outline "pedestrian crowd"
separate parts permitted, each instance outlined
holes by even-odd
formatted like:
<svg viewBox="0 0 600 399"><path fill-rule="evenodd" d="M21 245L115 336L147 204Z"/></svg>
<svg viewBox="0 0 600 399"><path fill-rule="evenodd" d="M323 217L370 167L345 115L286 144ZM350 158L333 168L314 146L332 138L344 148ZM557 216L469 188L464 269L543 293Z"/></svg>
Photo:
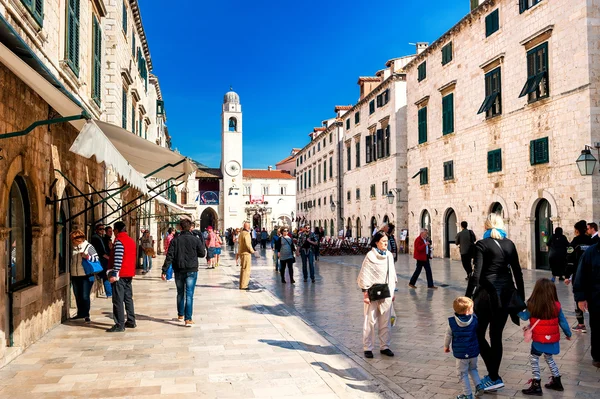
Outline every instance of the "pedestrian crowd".
<svg viewBox="0 0 600 399"><path fill-rule="evenodd" d="M600 368L600 250L597 224L580 221L574 225L574 238L570 243L558 227L548 241L552 279L539 278L527 300L517 249L506 233L502 217L494 213L485 218L483 238L478 241L466 222L461 223L461 229L454 242L459 246L462 264L468 281L465 295L455 298L452 305L454 315L449 318L443 346L445 352L452 352L456 360L456 371L463 388L457 399L471 399L505 387L499 372L503 356L503 332L509 320L517 325L522 321L526 322L523 332L524 341L532 343L529 358L532 376L528 388L521 390L524 395L542 395L540 357L544 357L551 375L549 382L543 385L546 390L564 391L560 370L553 356L560 354L560 330L570 340L573 332L585 333L584 312L589 312L592 365ZM391 328L395 323L394 301L397 281L388 233L381 228L372 238L371 247L362 264L357 281L362 292L364 305L363 348L365 358L373 358L374 336L378 334L380 353L386 356L395 356L391 349ZM425 268L427 288L435 290L430 261L434 249L427 228L421 230L414 243L415 270L408 284L411 289L415 288L421 272ZM577 305L576 313L577 323L570 328L558 298L556 287L557 279L573 287L574 298ZM488 374L480 378L477 365L479 355L484 360Z"/></svg>

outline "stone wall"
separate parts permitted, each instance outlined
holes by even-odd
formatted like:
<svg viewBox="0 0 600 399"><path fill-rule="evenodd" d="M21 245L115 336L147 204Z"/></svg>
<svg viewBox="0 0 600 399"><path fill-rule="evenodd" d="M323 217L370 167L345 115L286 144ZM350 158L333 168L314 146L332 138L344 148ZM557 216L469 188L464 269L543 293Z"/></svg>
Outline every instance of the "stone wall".
<svg viewBox="0 0 600 399"><path fill-rule="evenodd" d="M87 160L68 151L79 132L69 124L65 123L35 128L29 135L0 140L3 158L0 162L0 215L7 215L10 189L16 175L22 175L26 182L31 205L32 241L32 285L13 294L13 318L14 322L13 345L19 347L27 347L50 329L67 318L69 295L69 273L58 275L58 262L55 249L56 239L54 213L58 208L45 204L46 196L60 198L64 195L76 194L72 188L65 188L66 183L53 169L59 169L80 188L89 193L85 183L89 182L98 188L103 187L104 168L93 160ZM0 132L5 133L23 129L35 121L59 117L41 98L4 66L0 64ZM90 211L72 221L72 228L82 228L89 236L95 215ZM8 263L6 245L0 245L0 274L6 276ZM82 198L69 201L70 214L74 215L84 209L85 204ZM6 320L8 294L1 294L0 299L0 320ZM4 216L0 221L0 238L4 243L8 238L9 230ZM0 337L9 340L7 326L3 321L0 325ZM6 281L3 277L0 281L0 292L7 293ZM0 344L0 359L4 356L5 346ZM56 177L58 181L51 193L51 185Z"/></svg>
<svg viewBox="0 0 600 399"><path fill-rule="evenodd" d="M573 225L578 219L598 220L598 177L581 176L574 162L586 144L598 140L597 128L592 135L592 122L597 127L596 104L598 100L597 82L591 82L590 59L597 59L597 50L587 50L597 47L597 27L588 28L586 17L588 11L585 1L543 1L520 15L518 1L487 1L407 66L408 94L408 177L427 166L429 173L428 184L420 185L419 179L409 179L409 226L414 231L418 230L422 213L426 209L432 217L431 227L434 246L440 249L445 245L445 216L451 208L456 212L458 223L466 219L478 237L482 236L484 219L496 202L502 205L509 236L517 246L523 268L536 267L536 208L542 199L549 201L554 227L562 226L571 238ZM548 42L550 97L532 103L518 96L527 79L527 50L543 42ZM502 114L489 119L477 113L485 98L485 72L497 66L501 67L502 87ZM454 133L442 136L442 94L454 92ZM530 140L544 137L549 139L549 163L530 165ZM426 143L418 144L418 108L427 104L428 134ZM502 168L500 172L488 173L487 163L488 150L502 149ZM500 14L500 29L486 38L485 17L497 8ZM441 63L441 48L451 40L453 44L453 60L444 67ZM454 160L454 180L443 181L443 162ZM427 78L417 81L417 66L427 60ZM442 256L443 251L436 249L435 256ZM455 247L451 252L456 259L457 252ZM444 90L453 82L455 87Z"/></svg>

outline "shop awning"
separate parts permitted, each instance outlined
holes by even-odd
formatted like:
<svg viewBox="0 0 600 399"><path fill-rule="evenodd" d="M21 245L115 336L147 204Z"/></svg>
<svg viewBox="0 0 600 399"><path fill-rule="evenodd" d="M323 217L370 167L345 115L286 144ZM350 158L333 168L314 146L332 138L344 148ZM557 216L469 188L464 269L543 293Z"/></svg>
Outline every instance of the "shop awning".
<svg viewBox="0 0 600 399"><path fill-rule="evenodd" d="M148 193L153 196L157 195L154 199L173 210L178 212L179 213L183 213L188 215L192 215L192 212L191 212L176 204L168 200L160 195L153 190L152 190Z"/></svg>
<svg viewBox="0 0 600 399"><path fill-rule="evenodd" d="M133 168L145 177L182 180L197 169L195 165L182 155L160 146L134 134L116 125L96 120L87 122L88 130L83 128L70 150L83 156L99 155L103 156L102 149L95 146L93 141L97 135L102 134L112 143L114 147L127 161Z"/></svg>

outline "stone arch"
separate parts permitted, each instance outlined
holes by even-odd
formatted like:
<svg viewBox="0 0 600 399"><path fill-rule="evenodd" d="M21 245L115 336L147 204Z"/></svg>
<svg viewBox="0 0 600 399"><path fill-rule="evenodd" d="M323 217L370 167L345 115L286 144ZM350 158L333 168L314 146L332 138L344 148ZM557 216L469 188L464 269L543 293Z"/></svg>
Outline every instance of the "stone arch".
<svg viewBox="0 0 600 399"><path fill-rule="evenodd" d="M550 221L556 226L560 226L560 216L558 212L558 205L553 195L546 190L540 190L535 192L531 197L528 204L528 216L525 220L529 227L529 238L527 241L527 251L529 255L527 266L528 270L536 267L538 263L537 254L539 252L536 247L536 240L538 240L536 228L536 221L538 206L542 200L546 200L550 207Z"/></svg>
<svg viewBox="0 0 600 399"><path fill-rule="evenodd" d="M486 218L488 214L489 214L493 212L494 207L496 203L502 205L503 215L504 213L503 218L507 226L511 216L510 209L508 205L508 204L503 197L497 194L493 194L495 195L492 195L492 200L485 216Z"/></svg>
<svg viewBox="0 0 600 399"><path fill-rule="evenodd" d="M230 117L228 121L228 131L233 132L237 132L237 119L234 117Z"/></svg>
<svg viewBox="0 0 600 399"><path fill-rule="evenodd" d="M201 231L204 231L208 226L212 226L214 229L218 229L218 216L215 210L210 207L208 207L202 211L200 218L200 225Z"/></svg>
<svg viewBox="0 0 600 399"><path fill-rule="evenodd" d="M538 203L543 199L547 200L551 207L553 220L556 221L561 217L558 213L558 206L556 201L554 197L551 193L544 189L545 190L541 190L541 196L539 191L536 191L534 195L530 199L528 206L529 214L529 218L534 219L536 215L535 215Z"/></svg>

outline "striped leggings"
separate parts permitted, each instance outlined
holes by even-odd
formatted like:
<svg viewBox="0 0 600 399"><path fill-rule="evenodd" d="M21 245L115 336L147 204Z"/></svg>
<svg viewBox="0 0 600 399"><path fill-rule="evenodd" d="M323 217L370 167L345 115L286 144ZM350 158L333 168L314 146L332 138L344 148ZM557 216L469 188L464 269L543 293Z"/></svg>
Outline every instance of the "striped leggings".
<svg viewBox="0 0 600 399"><path fill-rule="evenodd" d="M530 362L532 369L533 379L537 379L537 380L541 379L540 370L539 360L542 353L537 351L532 347L530 355ZM544 358L550 369L554 377L559 377L560 373L558 367L553 358L553 355L549 354L543 353Z"/></svg>

